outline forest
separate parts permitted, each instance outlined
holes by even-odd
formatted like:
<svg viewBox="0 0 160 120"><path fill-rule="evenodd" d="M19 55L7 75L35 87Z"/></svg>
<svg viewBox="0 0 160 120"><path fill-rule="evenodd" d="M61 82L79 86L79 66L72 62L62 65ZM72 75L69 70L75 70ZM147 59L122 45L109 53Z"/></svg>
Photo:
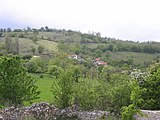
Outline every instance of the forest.
<svg viewBox="0 0 160 120"><path fill-rule="evenodd" d="M63 108L75 105L79 106L80 109L85 111L100 110L109 111L122 120L134 120L134 114L141 114L141 110L160 110L160 52L160 43L152 41L144 42L138 42L127 40L126 41L108 37L101 37L101 33L82 33L79 31L53 29L46 26L38 29L28 27L23 29L17 29L11 30L11 28L4 29L0 28L0 107L1 109L12 106L18 107L31 105L32 103L47 102L54 105L59 108Z"/></svg>

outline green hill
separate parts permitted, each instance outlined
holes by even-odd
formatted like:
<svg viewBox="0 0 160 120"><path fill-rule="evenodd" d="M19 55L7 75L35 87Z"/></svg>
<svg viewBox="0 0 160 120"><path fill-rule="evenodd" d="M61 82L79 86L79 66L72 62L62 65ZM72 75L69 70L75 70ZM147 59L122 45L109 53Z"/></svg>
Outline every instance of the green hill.
<svg viewBox="0 0 160 120"><path fill-rule="evenodd" d="M128 60L132 60L134 64L139 65L137 64L143 65L151 63L154 60L158 60L160 56L160 43L156 42L142 42L142 43L131 41L126 41L118 40L114 38L105 37L105 38L100 36L100 33L86 34L84 34L80 32L69 30L68 31L63 29L64 30L50 29L45 30L37 29L31 29L30 31L24 30L18 30L18 33L16 30L11 32L7 32L1 31L0 38L0 50L1 54L6 54L5 37L5 33L9 34L10 37L12 42L13 43L10 44L15 44L15 40L18 35L19 49L19 54L24 55L33 55L32 47L33 48L35 48L35 55L39 55L38 47L41 46L43 47L43 50L41 54L52 54L59 51L63 52L67 54L80 54L84 58L88 58L93 59L97 57L99 57L106 61L110 63L112 63L112 61L122 61L124 62ZM111 56L107 56L107 52L111 52ZM16 46L13 45L12 49Z"/></svg>

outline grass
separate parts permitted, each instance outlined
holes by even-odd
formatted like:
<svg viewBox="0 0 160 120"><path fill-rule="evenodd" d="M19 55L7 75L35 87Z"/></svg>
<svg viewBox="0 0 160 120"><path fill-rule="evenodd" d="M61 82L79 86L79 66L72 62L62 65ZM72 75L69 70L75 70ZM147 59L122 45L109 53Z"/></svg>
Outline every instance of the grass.
<svg viewBox="0 0 160 120"><path fill-rule="evenodd" d="M50 90L51 86L53 83L53 78L48 76L49 75L42 75L45 77L41 78L40 79L41 74L29 74L36 79L36 85L38 86L38 90L41 92L39 96L40 98L33 101L34 103L39 102L46 102L51 103L52 101L52 96L53 96L51 91ZM25 104L26 106L30 105L30 103L26 102Z"/></svg>
<svg viewBox="0 0 160 120"><path fill-rule="evenodd" d="M111 59L116 60L124 60L133 59L134 63L137 64L143 65L145 63L150 63L158 56L160 55L158 54L153 54L145 53L131 52L112 52L111 55Z"/></svg>
<svg viewBox="0 0 160 120"><path fill-rule="evenodd" d="M28 53L32 54L31 50L31 46L34 46L36 48L36 52L38 52L37 49L39 45L43 46L45 49L44 48L44 53L52 53L57 51L57 43L56 43L52 41L44 40L38 40L37 43L33 43L31 39L25 38L19 38L20 50L20 54Z"/></svg>
<svg viewBox="0 0 160 120"><path fill-rule="evenodd" d="M50 53L54 52L58 50L57 47L57 43L56 43L52 41L45 40L41 40L37 42L39 46L40 45L43 46L45 48L46 52L50 52Z"/></svg>
<svg viewBox="0 0 160 120"><path fill-rule="evenodd" d="M97 48L99 45L105 45L102 43L87 43L83 44L90 48L93 49Z"/></svg>
<svg viewBox="0 0 160 120"><path fill-rule="evenodd" d="M34 53L38 54L38 50L37 49L39 45L43 46L44 48L43 54L44 53L52 53L57 52L58 48L57 50L57 43L53 41L51 41L39 39L38 40L36 43L32 43L34 42L29 38L18 38L19 42L19 51L21 55L32 54L31 47L32 45L35 49L36 47L36 52ZM0 46L4 45L4 39L2 36L0 39ZM13 36L12 38L12 43L16 42L15 41L15 39Z"/></svg>

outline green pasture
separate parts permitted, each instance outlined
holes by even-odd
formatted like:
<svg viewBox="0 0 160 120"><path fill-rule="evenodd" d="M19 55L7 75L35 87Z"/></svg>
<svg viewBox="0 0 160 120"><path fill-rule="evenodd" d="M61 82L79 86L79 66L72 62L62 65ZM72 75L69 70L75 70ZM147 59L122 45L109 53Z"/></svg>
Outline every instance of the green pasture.
<svg viewBox="0 0 160 120"><path fill-rule="evenodd" d="M36 85L38 86L38 90L41 92L39 96L40 98L36 100L32 101L35 102L46 102L51 103L52 101L52 96L53 96L50 90L53 83L54 78L53 80L53 78L48 76L49 75L43 75L43 78L40 78L41 74L29 74L36 79ZM27 105L30 103L26 103Z"/></svg>

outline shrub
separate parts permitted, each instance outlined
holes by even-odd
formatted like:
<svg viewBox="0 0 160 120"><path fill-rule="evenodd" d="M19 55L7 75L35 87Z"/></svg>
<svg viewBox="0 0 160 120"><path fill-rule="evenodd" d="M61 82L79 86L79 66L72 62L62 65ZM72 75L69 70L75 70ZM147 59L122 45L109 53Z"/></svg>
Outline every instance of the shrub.
<svg viewBox="0 0 160 120"><path fill-rule="evenodd" d="M5 102L8 102L10 106L11 105L15 105L16 106L20 104L24 104L22 103L26 101L31 101L34 99L38 98L39 93L41 93L37 90L37 86L35 85L35 81L32 77L28 75L25 67L23 62L19 56L8 56L6 57L0 57L0 88L1 98L5 100Z"/></svg>
<svg viewBox="0 0 160 120"><path fill-rule="evenodd" d="M72 74L73 74L71 70L67 69L68 70L63 70L59 77L57 78L59 79L54 80L53 84L51 88L51 92L53 93L53 103L58 106L58 107L63 108L67 107L71 105L73 100L73 79Z"/></svg>

